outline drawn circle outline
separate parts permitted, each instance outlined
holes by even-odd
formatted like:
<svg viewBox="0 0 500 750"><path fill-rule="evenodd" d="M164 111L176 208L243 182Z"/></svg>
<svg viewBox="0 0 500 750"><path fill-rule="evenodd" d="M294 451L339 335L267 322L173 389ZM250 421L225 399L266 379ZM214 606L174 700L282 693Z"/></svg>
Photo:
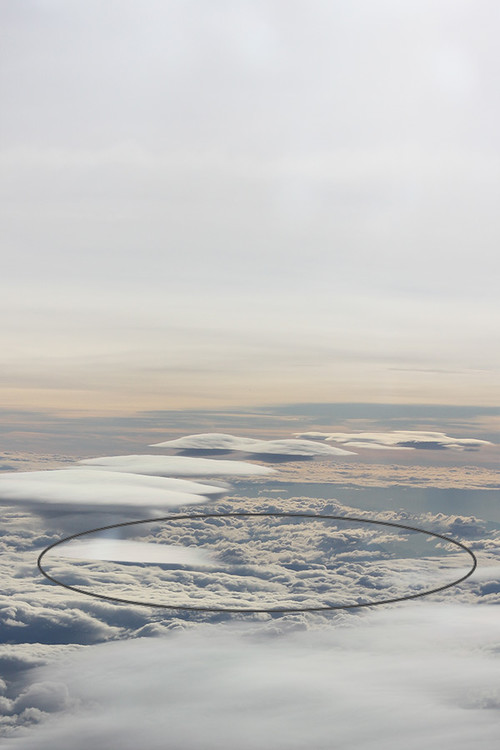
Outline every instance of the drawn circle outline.
<svg viewBox="0 0 500 750"><path fill-rule="evenodd" d="M216 613L251 614L262 613L275 614L314 612L321 612L379 606L418 598L442 591L457 585L471 576L477 568L477 558L473 551L463 543L449 537L417 527L393 522L356 517L319 514L268 512L229 512L223 513L188 514L164 516L159 518L145 519L112 524L71 535L53 543L42 551L37 560L37 565L43 576L52 582L69 590L102 600L123 604L172 610ZM46 572L42 565L42 560L47 553L59 545L80 537L106 530L142 524L174 520L203 520L209 518L227 518L230 517L264 517L299 518L348 521L392 527L417 532L443 540L460 548L470 556L473 562L469 572L457 579L444 585L418 593L371 602L299 608L252 608L200 607L159 604L104 595L86 591L75 586L63 583Z"/></svg>

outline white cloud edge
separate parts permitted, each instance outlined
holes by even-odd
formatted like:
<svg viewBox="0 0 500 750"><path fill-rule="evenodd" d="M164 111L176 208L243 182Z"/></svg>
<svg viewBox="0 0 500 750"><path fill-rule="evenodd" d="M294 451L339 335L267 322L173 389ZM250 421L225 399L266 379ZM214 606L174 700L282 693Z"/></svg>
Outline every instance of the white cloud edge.
<svg viewBox="0 0 500 750"><path fill-rule="evenodd" d="M227 433L202 433L185 436L177 439L153 444L149 447L176 449L181 450L218 450L251 453L263 455L312 457L317 456L354 455L352 451L348 451L323 444L315 444L308 440L290 439L263 440L252 438L235 436Z"/></svg>

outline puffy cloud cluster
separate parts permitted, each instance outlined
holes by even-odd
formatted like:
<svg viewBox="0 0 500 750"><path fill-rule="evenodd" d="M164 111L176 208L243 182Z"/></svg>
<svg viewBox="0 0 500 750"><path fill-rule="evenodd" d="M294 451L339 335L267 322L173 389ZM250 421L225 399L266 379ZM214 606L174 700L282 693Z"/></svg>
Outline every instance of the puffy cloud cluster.
<svg viewBox="0 0 500 750"><path fill-rule="evenodd" d="M470 540L481 559L478 571L462 585L403 608L324 615L296 614L284 618L263 614L250 618L258 639L220 623L228 616L172 612L132 606L124 607L72 593L41 578L35 565L38 552L61 536L61 512L112 512L120 522L123 512L201 503L227 492L227 488L206 483L225 477L274 478L270 468L243 462L197 457L139 455L90 458L68 469L0 474L0 500L31 509L45 507L54 527L49 530L31 527L18 508L6 511L0 535L0 574L4 582L0 610L3 637L13 648L32 643L33 654L45 644L86 644L63 665L54 663L20 678L0 653L0 723L15 731L6 741L6 750L118 747L176 748L301 750L331 746L333 725L338 746L390 750L443 747L443 736L459 750L480 744L486 750L496 748L500 702L494 646L498 641L496 610L486 605L500 602L499 536L477 517L428 513L419 517L395 510L378 516ZM147 523L130 529L133 539L87 536L58 547L45 558L60 580L89 591L141 601L205 607L302 607L387 599L449 583L466 572L468 555L437 541L400 530L344 522L282 521L267 518ZM261 441L218 434L194 435L158 446L181 451L227 450L265 456L331 456L348 452L331 444L341 433L307 433L299 440ZM318 498L273 499L264 495L259 498L231 497L214 505L213 512L278 511L368 516L373 514L332 501L320 508ZM399 450L446 438L465 450L487 441L460 441L438 433L390 432ZM386 449L381 433L359 433L360 443ZM307 634L287 633L286 622L308 630ZM483 603L481 608L453 605L449 601ZM412 446L400 444L410 436L420 436ZM333 462L308 462L312 468ZM187 630L172 637L172 628Z"/></svg>
<svg viewBox="0 0 500 750"><path fill-rule="evenodd" d="M153 750L165 747L165 736L181 750L201 745L204 736L195 734L195 726L208 733L218 750L226 748L226 730L236 746L253 750L251 724L265 747L294 748L285 719L287 713L302 712L302 728L292 727L297 747L325 746L332 721L339 725L345 746L363 747L356 711L356 696L361 690L360 707L367 712L366 733L396 750L403 742L403 725L388 725L390 695L396 695L395 710L408 720L410 729L420 730L409 706L416 694L418 710L430 711L429 734L422 746L433 748L432 740L455 722L470 733L488 722L499 700L491 681L473 670L474 661L498 634L496 622L480 620L487 608L449 607L451 601L498 603L500 599L498 560L500 545L476 518L447 516L403 517L394 511L382 517L444 532L455 530L485 547L477 574L461 586L433 597L441 600L438 608L423 600L418 608L409 603L372 614L365 610L348 615L294 615L277 619L264 614L250 618L260 638L255 641L222 628L219 646L197 629L196 623L226 619L216 615L171 613L141 607L119 606L71 593L40 578L35 566L36 554L49 541L43 531L28 533L29 520L7 510L3 530L0 569L5 594L0 597L1 633L9 643L8 660L0 645L0 671L9 684L6 696L0 696L0 724L16 733L5 741L9 750L66 748L72 720L77 743L94 739L95 746L138 746L133 721L148 727L141 741ZM339 525L330 550L313 522L278 532L263 522L258 531L243 520L229 532L218 524L179 529L145 524L147 547L181 541L211 547L224 560L212 581L203 571L162 571L161 566L59 561L64 580L75 585L101 587L102 593L155 591L159 594L221 604L254 596L276 605L288 596L326 598L335 582L337 596L377 598L460 576L465 557L448 552L423 559L399 534ZM110 644L121 652L108 660L110 652L95 645L83 647L81 677L74 678L80 662L71 660L66 669L55 666L21 677L26 666L48 660L34 658L41 648L40 641L50 644L90 644L126 638L126 642ZM251 498L229 498L214 511L274 509L267 500L253 506ZM319 508L311 498L289 499L288 511L311 512ZM308 630L307 635L268 639L264 635L287 631L287 624ZM381 687L385 695L376 706L386 717L379 726L369 695ZM230 692L236 714L227 726L220 723ZM322 510L339 516L355 510L334 502ZM337 580L324 572L332 561L329 552L338 559ZM173 653L179 647L187 670L181 675ZM179 627L191 631L171 641L163 637ZM137 691L123 679L123 668L137 679ZM469 692L459 673L471 673L474 684ZM29 652L14 660L17 650L29 644ZM202 723L186 720L195 712L203 715ZM442 642L451 634L454 640L439 653ZM488 732L477 736L489 750ZM443 683L437 677L440 670L452 676ZM346 687L348 697L340 695L340 682ZM327 629L323 634L310 630L319 626ZM275 662L276 646L284 658ZM299 677L305 668L303 694ZM334 663L338 681L330 679ZM160 636L153 639L129 640L143 636ZM448 611L447 624L437 622ZM411 671L406 679L399 664ZM205 665L198 677L196 663ZM91 674L99 686L93 691ZM372 515L357 509L354 515ZM337 622L351 627L335 628Z"/></svg>
<svg viewBox="0 0 500 750"><path fill-rule="evenodd" d="M0 617L4 637L12 642L23 641L91 642L114 637L125 627L127 632L144 626L152 617L147 611L138 619L117 620L113 608L100 611L96 619L91 612L94 602L76 597L79 603L77 613L73 612L66 591L40 578L36 565L37 556L46 546L75 530L75 525L82 530L124 520L122 514L161 515L162 509L202 503L226 493L229 488L174 475L217 477L267 475L273 470L249 463L187 458L151 457L154 464L158 458L160 466L143 465L140 455L127 472L130 457L115 457L119 467L115 471L101 465L75 465L59 470L0 473L0 502L16 506L5 510L0 541L5 598L0 599ZM210 553L195 545L188 547L184 542L156 544L127 539L87 539L56 547L59 559L76 555L79 559L104 561L117 560L127 564L140 563L143 573L149 564L151 572L158 565L204 568L213 566L214 560ZM85 571L74 562L67 583L86 583ZM30 516L23 516L21 508L43 516L47 530L39 528ZM114 575L110 563L102 562L108 565L107 582L128 578L123 569ZM94 514L93 523L83 518L88 512Z"/></svg>
<svg viewBox="0 0 500 750"><path fill-rule="evenodd" d="M197 562L194 570L165 569L160 562L131 561L125 564L47 556L48 569L66 583L106 595L168 603L226 606L234 605L279 607L287 602L300 606L307 601L323 603L331 596L348 603L362 597L372 600L414 592L450 581L464 573L469 558L463 553L436 547L419 534L419 547L415 548L415 535L407 541L389 530L339 524L335 535L313 521L289 526L273 523L216 519L208 524L192 521L189 525L159 522L140 524L142 536L127 540L135 545L144 542L147 548L178 545L216 557L210 570ZM62 537L58 516L52 517L52 530L26 514L5 509L2 526L0 566L3 594L0 600L2 638L13 643L24 640L51 643L92 643L117 637L129 637L173 625L183 627L191 621L219 619L202 613L188 615L174 612L167 620L161 610L118 606L70 592L41 578L35 560L44 547ZM500 546L492 531L485 530L477 519L462 517L405 516L394 511L378 517L422 527L472 540L473 549L480 550L480 569L485 571L481 582L475 577L437 596L445 601L500 602L500 590L495 572ZM282 501L232 497L210 509L214 512L284 510ZM288 498L286 508L289 512L319 512L318 501L310 498ZM373 517L372 513L330 502L322 508L324 513ZM65 544L54 548L54 552L64 550ZM122 541L107 539L106 543Z"/></svg>
<svg viewBox="0 0 500 750"><path fill-rule="evenodd" d="M23 600L21 593L13 591L9 596L0 595L0 623L4 639L10 643L54 643L69 644L74 643L87 644L112 639L123 633L123 628L108 623L81 608L76 600L69 602L67 597L58 595L54 596L53 592L42 591L38 585L38 591L33 589L29 601Z"/></svg>
<svg viewBox="0 0 500 750"><path fill-rule="evenodd" d="M454 438L440 432L412 431L376 432L343 433L339 432L307 432L297 433L296 437L317 441L336 442L353 448L382 449L422 449L468 451L474 451L492 443L488 441L470 438Z"/></svg>
<svg viewBox="0 0 500 750"><path fill-rule="evenodd" d="M139 607L123 607L74 594L61 587L51 583L41 576L36 564L37 557L44 547L62 537L58 515L54 514L51 521L55 527L49 531L45 530L46 518L42 522L28 513L5 508L2 517L2 527L0 535L0 578L2 582L2 591L0 595L0 675L5 678L14 671L14 678L22 671L24 662L18 664L14 658L24 644L23 661L29 656L29 663L43 644L91 644L116 638L131 637L142 628L153 625L162 618L158 613ZM75 566L73 582L83 581L82 572ZM1 645L2 641L10 645L6 651Z"/></svg>
<svg viewBox="0 0 500 750"><path fill-rule="evenodd" d="M74 644L64 644L12 643L0 645L0 671L7 679L0 679L0 734L5 735L20 727L29 727L37 724L52 713L71 708L73 702L69 696L68 689L65 683L39 679L35 676L38 668L49 663L55 664L58 659L86 647Z"/></svg>
<svg viewBox="0 0 500 750"><path fill-rule="evenodd" d="M264 476L273 473L273 469L259 465L240 461L197 458L182 456L145 455L128 455L124 456L114 456L85 459L78 463L91 468L101 468L112 471L121 471L140 474L167 477L175 476L180 477L192 476L217 477Z"/></svg>
<svg viewBox="0 0 500 750"><path fill-rule="evenodd" d="M228 523L222 520L184 523L183 528L173 526L149 532L147 526L140 526L145 538L140 540L87 538L56 548L46 559L54 566L51 571L59 580L100 594L142 601L145 587L153 602L206 607L252 607L265 608L322 606L357 603L401 596L444 584L454 579L454 568L465 564L451 555L448 559L430 549L416 551L414 540L408 547L404 533L377 528L342 528L326 533L321 522L278 524L268 519L233 519ZM234 472L236 476L269 472L266 467L241 462L171 456L143 456L139 455L85 459L80 468L0 475L0 495L6 500L30 503L40 502L54 508L73 502L78 510L171 505L201 502L225 489L185 479L137 474L129 470L212 475ZM475 519L454 517L450 533L476 540L487 532ZM252 510L248 499L238 502L234 498L220 510ZM300 503L292 510L299 511L306 506ZM42 548L53 540L45 539Z"/></svg>
<svg viewBox="0 0 500 750"><path fill-rule="evenodd" d="M89 747L160 750L169 747L185 750L201 747L211 750L261 750L301 750L331 747L333 734L335 747L377 750L438 750L444 746L464 750L479 746L486 750L497 750L500 709L498 634L498 611L493 607L416 604L397 609L374 612L350 622L352 627L333 627L307 632L285 632L278 626L262 627L257 638L247 631L228 627L199 629L164 638L151 638L100 645L68 656L64 661L36 671L33 684L19 696L13 709L35 708L51 718L31 730L29 726L4 742L5 750L85 750Z"/></svg>
<svg viewBox="0 0 500 750"><path fill-rule="evenodd" d="M348 451L319 443L313 443L309 440L291 439L269 440L262 440L251 438L239 437L222 433L201 433L154 444L150 447L166 448L187 451L206 451L241 452L266 456L312 457L317 456L352 455L352 451Z"/></svg>
<svg viewBox="0 0 500 750"><path fill-rule="evenodd" d="M315 518L223 517L200 519L195 515L181 520L155 521L132 528L143 536L133 541L101 539L98 534L70 543L68 557L82 557L89 550L88 559L116 560L151 564L126 565L60 560L66 545L58 546L44 558L44 566L56 579L95 594L123 599L182 607L264 609L323 607L350 605L417 594L452 582L462 575L462 570L470 561L465 553L453 546L449 549L426 535L393 528L345 520L327 521ZM174 566L164 569L160 565L170 561L163 556L174 544L173 562L178 544L184 545L185 550ZM464 535L477 519L463 519L462 527ZM429 528L436 527L442 532L440 519L436 518ZM300 501L293 506L293 512L300 512ZM346 509L340 505L338 514L346 513ZM233 510L242 512L248 503ZM70 551L74 543L77 554Z"/></svg>

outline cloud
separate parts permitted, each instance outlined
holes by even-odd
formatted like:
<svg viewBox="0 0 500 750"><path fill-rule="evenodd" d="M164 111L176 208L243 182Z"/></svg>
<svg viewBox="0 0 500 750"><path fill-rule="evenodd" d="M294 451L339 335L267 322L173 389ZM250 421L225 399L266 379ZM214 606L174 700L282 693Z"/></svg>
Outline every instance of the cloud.
<svg viewBox="0 0 500 750"><path fill-rule="evenodd" d="M62 557L124 562L132 562L165 564L185 566L205 567L214 565L216 559L206 551L200 548L185 547L177 545L156 544L119 539L106 539L88 540L73 540L56 548L52 554Z"/></svg>
<svg viewBox="0 0 500 750"><path fill-rule="evenodd" d="M445 583L464 573L468 559L461 553L457 556L444 549L438 555L425 559L417 555L433 553L422 535L422 543L427 550L409 548L395 538L392 544L385 534L362 534L360 528L339 528L330 551L337 551L337 575L324 569L333 563L324 544L325 538L310 526L301 531L297 526L282 534L264 526L257 532L255 524L233 524L229 534L216 522L211 526L174 528L161 524L140 526L146 536L132 539L160 544L192 545L216 555L220 562L209 576L203 570L165 571L158 565L125 564L60 559L50 563L49 572L60 571L62 581L109 595L123 595L127 598L157 597L161 604L178 601L226 606L231 602L249 606L251 601L278 606L286 601L324 600L332 594L347 601L362 597L373 599L419 590L424 585ZM194 627L196 623L226 620L231 616L173 612L166 618L164 611L135 606L120 606L70 592L43 579L36 566L37 557L44 547L64 536L60 528L64 520L60 511L52 514L50 527L20 509L4 509L0 541L0 572L3 594L0 598L1 639L10 644L9 654L26 642L30 657L46 644L86 644L145 635L165 634L169 629ZM443 602L495 603L500 601L500 591L491 571L483 579L469 579L462 585L433 596ZM450 517L456 533L472 539L472 548L479 550L480 568L498 564L499 541L475 519L463 517L460 526ZM214 511L283 510L283 502L277 499L232 497L216 505ZM383 514L388 520L401 521L453 535L447 517L393 514ZM287 497L286 508L291 512L318 512L318 499ZM306 627L331 622L331 615L294 615L292 620ZM340 515L354 511L342 503L320 504L325 512ZM6 661L0 645L0 674L7 679L13 661ZM273 618L277 628L288 618ZM374 515L358 508L353 515ZM83 530L90 525L84 516L81 520ZM72 514L73 526L81 516ZM13 673L20 674L17 661Z"/></svg>
<svg viewBox="0 0 500 750"><path fill-rule="evenodd" d="M307 439L341 443L350 447L373 449L415 449L469 451L477 450L484 446L494 444L488 441L470 438L454 438L440 432L410 431L375 432L343 433L319 432L308 432L296 433L297 437Z"/></svg>
<svg viewBox="0 0 500 750"><path fill-rule="evenodd" d="M73 643L86 644L107 640L117 637L123 633L123 629L106 623L94 616L83 611L74 600L71 604L58 598L50 597L42 601L44 595L33 596L30 602L24 601L15 593L9 597L0 596L0 622L3 634L2 640L11 643L52 643L69 644Z"/></svg>
<svg viewBox="0 0 500 750"><path fill-rule="evenodd" d="M120 541L117 549L108 550L109 539L87 538L81 547L75 542L76 553L63 560L50 553L43 564L48 572L59 581L101 596L180 607L264 609L323 607L360 604L415 594L450 583L463 575L462 570L469 562L464 552L421 534L388 527L344 520L327 521L315 518L227 517L200 519L195 515L188 518L148 523L130 527L138 537L127 548L127 541ZM171 544L188 547L190 552L201 553L201 566L196 559L187 561L194 569L184 569L185 560L173 558L171 568L162 569L161 547ZM461 536L479 537L477 519L460 519ZM441 518L435 517L426 525L443 533ZM290 507L290 512L309 512L298 499ZM91 562L98 559L138 563L125 565ZM248 500L237 507L231 502L233 511L248 509ZM399 516L395 513L385 520L398 522ZM348 513L340 505L337 514ZM141 563L154 563L145 568ZM453 590L447 597L457 596ZM91 551L84 562L86 550Z"/></svg>
<svg viewBox="0 0 500 750"><path fill-rule="evenodd" d="M381 444L375 443L371 443L367 441L359 440L354 440L346 443L350 447L360 449L366 449L366 448L374 450L387 450L388 446ZM413 449L409 447L398 446L390 446L392 450L405 451Z"/></svg>
<svg viewBox="0 0 500 750"><path fill-rule="evenodd" d="M13 704L13 710L17 712L24 710L26 708L36 708L41 711L50 713L64 709L68 706L69 700L68 689L62 682L37 682L30 685L24 693L17 697Z"/></svg>
<svg viewBox="0 0 500 750"><path fill-rule="evenodd" d="M150 477L120 471L94 470L90 468L73 468L60 470L10 473L0 474L0 500L7 503L25 504L31 506L42 505L47 507L76 506L80 509L106 510L121 507L148 507L161 508L206 502L210 496L219 496L227 491L225 488L174 478Z"/></svg>
<svg viewBox="0 0 500 750"><path fill-rule="evenodd" d="M82 460L78 463L94 468L100 467L113 471L120 471L164 477L175 476L179 477L188 476L261 476L273 473L273 469L255 464L238 461L208 459L179 456L131 455L117 456L102 457Z"/></svg>
<svg viewBox="0 0 500 750"><path fill-rule="evenodd" d="M5 750L53 750L116 747L132 750L142 745L150 750L177 749L240 750L301 750L331 747L333 734L335 747L372 750L421 750L438 750L444 745L460 750L474 748L497 749L500 694L498 683L498 611L493 607L442 606L425 604L370 613L362 618L349 618L349 625L293 633L271 622L243 629L225 626L217 629L203 628L164 638L150 638L95 646L55 664L33 672L34 685L17 698L20 707L35 706L51 717L33 730L28 727L4 743Z"/></svg>
<svg viewBox="0 0 500 750"><path fill-rule="evenodd" d="M303 465L296 463L290 463L281 467L277 481L284 483L298 482L303 483L343 483L355 486L379 488L393 486L397 487L410 486L415 488L471 490L500 490L499 474L495 466L428 466L411 463L407 465L392 463L353 463L345 461L340 463L320 460L308 463L306 472Z"/></svg>
<svg viewBox="0 0 500 750"><path fill-rule="evenodd" d="M500 581L500 565L491 564L476 569L471 580L476 581L482 581L491 582Z"/></svg>
<svg viewBox="0 0 500 750"><path fill-rule="evenodd" d="M237 437L229 434L219 433L205 433L187 436L177 439L154 444L150 447L168 448L193 451L208 450L233 451L274 456L292 456L305 457L339 455L349 455L353 452L318 443L313 443L307 440L288 439L278 440L260 440L251 438Z"/></svg>

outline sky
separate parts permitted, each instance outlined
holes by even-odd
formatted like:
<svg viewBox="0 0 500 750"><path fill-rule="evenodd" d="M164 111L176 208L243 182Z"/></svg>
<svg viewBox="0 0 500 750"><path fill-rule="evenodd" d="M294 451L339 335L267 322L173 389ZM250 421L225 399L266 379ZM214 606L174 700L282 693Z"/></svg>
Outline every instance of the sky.
<svg viewBox="0 0 500 750"><path fill-rule="evenodd" d="M190 750L323 750L337 741L342 750L497 748L500 715L498 609L500 603L499 382L500 5L490 0L6 0L0 4L0 262L0 741L7 750L109 749Z"/></svg>
<svg viewBox="0 0 500 750"><path fill-rule="evenodd" d="M490 1L292 1L170 2L24 0L2 3L0 79L3 113L1 126L2 258L0 309L2 317L0 394L4 404L20 409L129 413L142 409L203 408L314 401L499 405L498 367L499 112L498 4Z"/></svg>

